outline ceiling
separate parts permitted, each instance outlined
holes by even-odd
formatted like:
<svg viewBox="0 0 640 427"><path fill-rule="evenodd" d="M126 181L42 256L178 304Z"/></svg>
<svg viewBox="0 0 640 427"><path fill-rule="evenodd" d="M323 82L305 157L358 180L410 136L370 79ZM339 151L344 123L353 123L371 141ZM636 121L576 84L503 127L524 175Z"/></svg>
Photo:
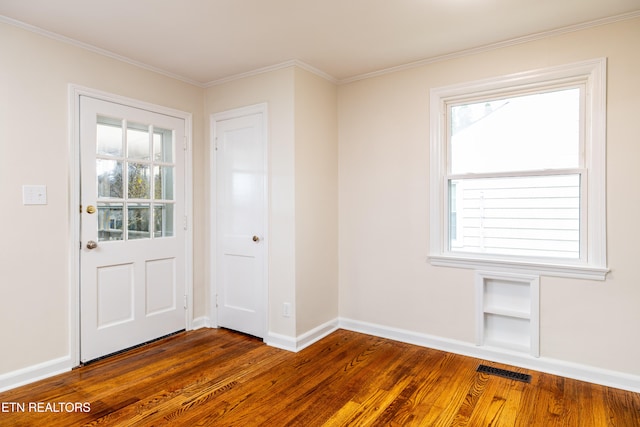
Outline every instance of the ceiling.
<svg viewBox="0 0 640 427"><path fill-rule="evenodd" d="M0 14L5 16L2 21L55 34L198 85L207 85L230 77L294 60L300 61L326 74L338 82L386 69L536 34L619 16L640 16L640 0L108 0L0 0Z"/></svg>

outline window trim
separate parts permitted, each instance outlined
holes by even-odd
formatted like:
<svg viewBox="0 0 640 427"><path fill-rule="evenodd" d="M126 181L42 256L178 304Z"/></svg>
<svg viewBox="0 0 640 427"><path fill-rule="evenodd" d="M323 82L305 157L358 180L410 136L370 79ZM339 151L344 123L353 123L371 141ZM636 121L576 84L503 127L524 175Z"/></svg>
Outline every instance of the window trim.
<svg viewBox="0 0 640 427"><path fill-rule="evenodd" d="M430 94L430 249L429 260L432 265L441 266L523 272L563 277L604 280L608 272L606 254L606 57L575 63L431 89ZM581 249L585 243L586 255L575 260L513 257L489 254L463 253L450 251L448 247L448 201L447 184L448 170L447 105L455 101L495 96L500 93L525 92L556 85L563 86L573 84L583 84L585 88L584 171L587 182L586 194L582 201L581 210L586 203L586 234L581 233Z"/></svg>

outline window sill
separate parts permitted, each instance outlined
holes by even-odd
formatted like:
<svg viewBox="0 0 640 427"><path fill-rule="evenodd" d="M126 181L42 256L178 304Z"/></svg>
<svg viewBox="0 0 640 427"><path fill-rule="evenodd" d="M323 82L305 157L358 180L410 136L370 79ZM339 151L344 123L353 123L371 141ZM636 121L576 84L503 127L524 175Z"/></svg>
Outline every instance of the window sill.
<svg viewBox="0 0 640 427"><path fill-rule="evenodd" d="M446 254L448 255L429 255L429 261L432 265L439 266L498 271L524 273L532 273L538 275L584 279L604 281L610 269L603 267L569 264L519 261L472 257Z"/></svg>

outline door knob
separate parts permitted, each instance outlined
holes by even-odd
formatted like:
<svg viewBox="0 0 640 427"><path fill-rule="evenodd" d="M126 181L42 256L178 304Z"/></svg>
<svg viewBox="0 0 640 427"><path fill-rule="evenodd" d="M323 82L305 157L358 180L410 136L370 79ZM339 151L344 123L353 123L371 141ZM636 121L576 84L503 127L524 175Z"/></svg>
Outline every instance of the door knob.
<svg viewBox="0 0 640 427"><path fill-rule="evenodd" d="M254 242L259 242L260 238L259 237L254 235L252 239Z"/></svg>
<svg viewBox="0 0 640 427"><path fill-rule="evenodd" d="M97 248L98 244L98 243L92 240L89 240L87 243L86 247L91 250Z"/></svg>
<svg viewBox="0 0 640 427"><path fill-rule="evenodd" d="M92 214L96 212L96 210L95 206L91 205L89 205L88 207L87 205L86 211L88 214Z"/></svg>

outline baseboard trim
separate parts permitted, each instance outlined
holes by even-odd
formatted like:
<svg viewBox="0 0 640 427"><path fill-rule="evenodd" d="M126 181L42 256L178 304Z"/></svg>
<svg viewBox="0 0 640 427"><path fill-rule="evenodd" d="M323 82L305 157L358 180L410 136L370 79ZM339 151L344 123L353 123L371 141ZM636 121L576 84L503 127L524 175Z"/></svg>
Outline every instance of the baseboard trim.
<svg viewBox="0 0 640 427"><path fill-rule="evenodd" d="M339 319L334 319L319 326L297 337L297 352L311 345L334 332L339 328Z"/></svg>
<svg viewBox="0 0 640 427"><path fill-rule="evenodd" d="M523 354L485 346L479 347L469 343L382 325L345 318L337 318L296 337L269 332L264 340L267 345L293 352L298 352L320 340L340 328L361 333L481 359L525 368L633 392L640 393L640 376L633 375L545 357L538 358ZM71 357L66 356L0 375L0 392L5 391L62 373L70 371L73 367ZM193 329L209 327L209 318L201 317L193 320Z"/></svg>
<svg viewBox="0 0 640 427"><path fill-rule="evenodd" d="M71 357L66 356L60 358L54 359L24 368L13 371L0 375L0 392L6 391L15 388L28 384L66 372L70 371L73 367Z"/></svg>
<svg viewBox="0 0 640 427"><path fill-rule="evenodd" d="M272 347L293 352L296 352L297 346L296 339L293 337L269 331L264 339L264 343Z"/></svg>
<svg viewBox="0 0 640 427"><path fill-rule="evenodd" d="M0 392L6 391L15 388L54 376L72 370L75 366L71 357L67 356L40 363L35 365L9 372L4 374L0 374ZM209 319L207 316L197 318L193 319L191 326L192 330L211 327Z"/></svg>
<svg viewBox="0 0 640 427"><path fill-rule="evenodd" d="M501 349L483 346L482 347L469 343L415 332L346 318L339 318L339 327L343 329L444 351L485 360L521 367L578 380L630 391L640 393L640 376L633 375L545 357L537 357Z"/></svg>
<svg viewBox="0 0 640 427"><path fill-rule="evenodd" d="M295 337L269 332L264 341L267 345L289 351L294 352L298 352L327 336L339 328L339 319L333 319L299 336Z"/></svg>
<svg viewBox="0 0 640 427"><path fill-rule="evenodd" d="M205 316L201 316L203 317L194 318L191 325L193 327L190 329L194 330L204 328L209 328L211 327L211 323L209 317Z"/></svg>

